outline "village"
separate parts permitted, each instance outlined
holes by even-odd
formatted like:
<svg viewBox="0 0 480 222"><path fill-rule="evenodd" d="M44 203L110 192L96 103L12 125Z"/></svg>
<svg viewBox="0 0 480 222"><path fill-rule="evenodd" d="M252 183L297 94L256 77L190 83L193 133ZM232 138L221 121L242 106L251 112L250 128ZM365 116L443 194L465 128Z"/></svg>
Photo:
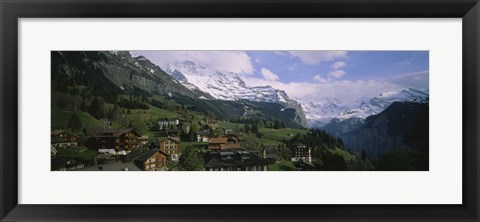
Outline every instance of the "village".
<svg viewBox="0 0 480 222"><path fill-rule="evenodd" d="M158 120L156 124L148 123L149 128L156 126L160 136L150 139L148 135L142 135L136 130L132 128L115 129L107 127L85 127L80 135L64 130L53 130L51 134L51 171L175 171L179 170L208 171L268 171L270 166L280 161L286 161L294 167L288 170L306 171L315 169L312 163L312 149L301 143L295 143L286 149L291 150L291 158L285 159L279 144L269 144L253 147L239 130L222 127L215 121L205 123L201 129L195 132L196 138L192 141L182 141L182 135L192 134L189 122L183 122L176 118L163 118Z"/></svg>

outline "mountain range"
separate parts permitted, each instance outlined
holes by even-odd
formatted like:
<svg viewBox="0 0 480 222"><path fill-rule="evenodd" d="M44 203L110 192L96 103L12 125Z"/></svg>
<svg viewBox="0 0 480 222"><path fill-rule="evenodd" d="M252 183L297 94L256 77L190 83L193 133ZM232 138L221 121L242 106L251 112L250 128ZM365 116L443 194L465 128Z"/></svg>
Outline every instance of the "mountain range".
<svg viewBox="0 0 480 222"><path fill-rule="evenodd" d="M407 102L428 103L429 99L428 89L419 90L412 88L408 88L400 91L394 91L382 93L372 98L361 98L353 103L348 103L339 99L331 98L327 98L316 101L303 101L300 99L296 99L301 103L307 118L308 125L311 127L322 128L333 120L337 121L346 120L351 118L355 119L364 119L372 115L378 114L395 102Z"/></svg>
<svg viewBox="0 0 480 222"><path fill-rule="evenodd" d="M296 119L300 122L302 126L307 127L307 121L301 105L296 101L290 98L285 91L274 88L270 86L266 86L248 87L238 73L217 69L210 69L200 65L194 61L188 60L170 63L165 67L165 71L186 87L192 90L198 90L206 92L214 98L220 100L233 101L244 100L258 102L277 103L282 105L286 108L290 108L296 110Z"/></svg>

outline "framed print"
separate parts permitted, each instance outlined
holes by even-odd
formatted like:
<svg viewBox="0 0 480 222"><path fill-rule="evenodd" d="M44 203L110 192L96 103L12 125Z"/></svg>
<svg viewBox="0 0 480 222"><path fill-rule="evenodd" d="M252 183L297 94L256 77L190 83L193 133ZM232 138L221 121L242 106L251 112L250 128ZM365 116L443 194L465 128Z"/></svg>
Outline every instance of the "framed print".
<svg viewBox="0 0 480 222"><path fill-rule="evenodd" d="M78 220L82 221L113 220L143 221L210 220L341 221L379 220L392 221L478 221L478 160L478 103L479 1L316 1L142 1L40 1L2 1L1 74L1 214L2 221Z"/></svg>

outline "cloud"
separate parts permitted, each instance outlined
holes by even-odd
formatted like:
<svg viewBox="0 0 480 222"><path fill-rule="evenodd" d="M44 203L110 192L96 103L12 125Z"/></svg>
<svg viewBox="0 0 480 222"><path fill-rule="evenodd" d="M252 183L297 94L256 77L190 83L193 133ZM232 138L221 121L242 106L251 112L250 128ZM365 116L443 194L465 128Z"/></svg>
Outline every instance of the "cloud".
<svg viewBox="0 0 480 222"><path fill-rule="evenodd" d="M415 72L411 73L407 73L394 76L390 81L391 82L398 85L403 87L406 88L410 87L418 89L424 89L429 88L429 73L428 69L423 71Z"/></svg>
<svg viewBox="0 0 480 222"><path fill-rule="evenodd" d="M310 83L311 82L296 82L284 83L277 81L265 81L267 80L247 76L243 78L247 85L248 86L261 86L270 85L275 88L283 90L292 98L300 98L303 100L315 101L324 98L335 98L343 100L346 102L352 103L362 97L372 97L384 92L389 91L401 90L403 87L384 81L370 80L366 81L362 80L334 80ZM320 79L322 77L318 75Z"/></svg>
<svg viewBox="0 0 480 222"><path fill-rule="evenodd" d="M143 55L154 63L161 67L165 67L169 63L177 61L192 60L207 68L216 69L220 69L243 74L253 74L255 70L252 64L250 57L243 51L165 51L161 50L157 51L132 51L131 53L136 56Z"/></svg>
<svg viewBox="0 0 480 222"><path fill-rule="evenodd" d="M339 69L347 65L345 64L347 63L340 61L338 61L331 65L331 68L335 69Z"/></svg>
<svg viewBox="0 0 480 222"><path fill-rule="evenodd" d="M265 68L262 68L260 72L264 78L265 80L270 81L278 81L279 79L278 75L277 75L269 70Z"/></svg>
<svg viewBox="0 0 480 222"><path fill-rule="evenodd" d="M342 70L336 70L334 71L333 71L327 74L328 77L335 78L340 78L346 74L346 72Z"/></svg>
<svg viewBox="0 0 480 222"><path fill-rule="evenodd" d="M314 80L320 82L325 82L329 80L327 80L323 78L322 78L320 74L318 74L314 76L313 79Z"/></svg>
<svg viewBox="0 0 480 222"><path fill-rule="evenodd" d="M347 55L347 51L288 51L288 52L292 57L296 57L306 64L313 65L318 64L325 61L332 61L336 59L342 58L346 58Z"/></svg>

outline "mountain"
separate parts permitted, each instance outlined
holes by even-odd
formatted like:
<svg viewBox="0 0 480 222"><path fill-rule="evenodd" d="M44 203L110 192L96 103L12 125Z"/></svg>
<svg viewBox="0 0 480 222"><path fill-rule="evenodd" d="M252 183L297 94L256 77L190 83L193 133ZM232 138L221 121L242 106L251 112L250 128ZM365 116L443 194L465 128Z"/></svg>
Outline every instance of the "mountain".
<svg viewBox="0 0 480 222"><path fill-rule="evenodd" d="M286 102L270 102L274 100L261 100L253 101L244 99L232 100L225 100L217 99L208 93L195 86L181 83L187 78L180 71L169 74L143 56L134 57L127 51L51 51L51 59L52 105L60 109L70 108L75 109L79 108L84 111L88 111L85 107L90 107L94 98L100 97L103 102L110 104L122 104L129 107L142 108L148 108L148 105L164 108L177 113L189 111L197 112L207 115L211 113L220 120L226 120L244 118L273 119L283 121L287 127L298 128L304 127L304 114L295 109L301 106L291 101L284 92L271 89L267 87L255 87L258 94L266 94L274 92ZM102 118L99 113L98 118Z"/></svg>
<svg viewBox="0 0 480 222"><path fill-rule="evenodd" d="M428 103L429 99L428 89L421 90L410 88L404 89L398 92L386 92L372 98L362 98L350 104L338 99L328 98L317 101L301 101L301 103L307 118L309 127L322 128L332 121L333 119L344 120L360 118L364 119L372 115L378 114L395 102L407 102ZM333 122L338 123L339 121Z"/></svg>
<svg viewBox="0 0 480 222"><path fill-rule="evenodd" d="M270 86L247 87L245 83L237 73L218 69L212 69L204 67L193 61L189 60L178 62L169 63L165 68L166 72L168 73L186 87L193 90L200 90L209 94L214 98L219 100L234 101L246 100L256 102L277 103L282 105L286 108L290 108L296 111L295 119L303 126L307 127L307 122L301 105L289 97L285 91L276 89Z"/></svg>
<svg viewBox="0 0 480 222"><path fill-rule="evenodd" d="M121 93L125 93L135 95L168 94L177 94L189 96L197 98L202 97L212 97L201 91L188 89L157 66L144 57L132 57L129 52L121 51L110 52L102 51L52 51L52 83L63 83L61 79L72 79L79 84L88 85L93 87L99 91L108 91L99 95L105 98L112 97Z"/></svg>
<svg viewBox="0 0 480 222"><path fill-rule="evenodd" d="M364 151L368 154L376 157L395 148L413 146L405 142L414 135L416 137L426 137L428 142L428 120L429 107L428 103L408 102L394 102L389 106L378 114L367 117L364 122L358 120L348 127L351 122L356 119L352 118L345 120L341 120L335 119L324 127L327 132L334 133L343 140L346 147L351 150L356 151ZM419 129L427 129L422 131L424 135L418 135ZM344 128L341 126L347 126Z"/></svg>

